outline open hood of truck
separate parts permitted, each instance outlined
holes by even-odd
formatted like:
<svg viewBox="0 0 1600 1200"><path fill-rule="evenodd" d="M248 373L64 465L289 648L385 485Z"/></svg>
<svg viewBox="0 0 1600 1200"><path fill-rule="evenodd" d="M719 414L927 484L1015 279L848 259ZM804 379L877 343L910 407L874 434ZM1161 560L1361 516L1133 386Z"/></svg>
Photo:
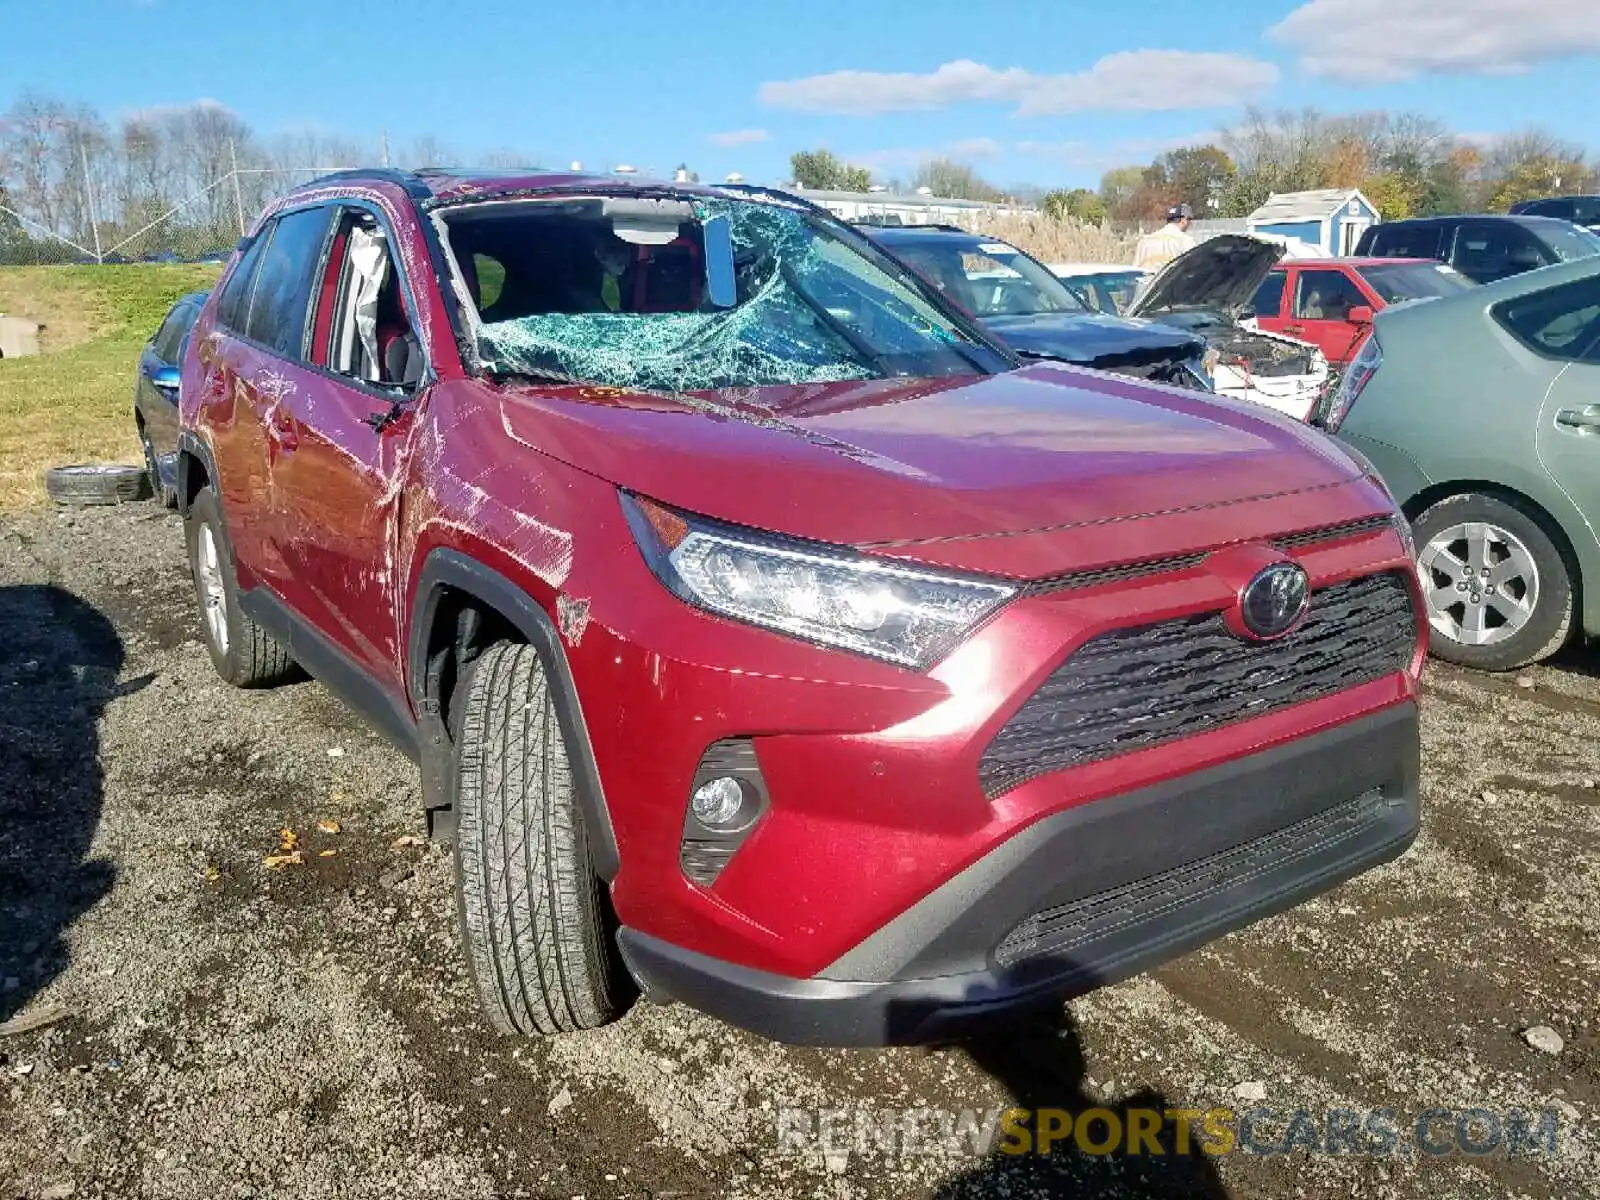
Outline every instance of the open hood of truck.
<svg viewBox="0 0 1600 1200"><path fill-rule="evenodd" d="M1126 315L1147 317L1174 310L1203 308L1219 311L1237 319L1273 267L1286 255L1285 245L1244 234L1221 234L1205 241L1168 263L1133 301Z"/></svg>

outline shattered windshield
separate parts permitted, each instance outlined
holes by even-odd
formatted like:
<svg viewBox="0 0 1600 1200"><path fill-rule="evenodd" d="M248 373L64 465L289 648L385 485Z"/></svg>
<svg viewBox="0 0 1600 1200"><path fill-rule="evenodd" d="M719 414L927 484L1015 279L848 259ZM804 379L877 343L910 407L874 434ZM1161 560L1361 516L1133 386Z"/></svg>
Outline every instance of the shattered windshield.
<svg viewBox="0 0 1600 1200"><path fill-rule="evenodd" d="M887 258L865 254L804 211L762 202L702 197L688 201L586 196L465 204L441 213L462 286L477 315L477 357L489 373L664 392L873 379L893 376L926 377L987 373L1010 365L938 311Z"/></svg>
<svg viewBox="0 0 1600 1200"><path fill-rule="evenodd" d="M893 252L916 269L959 305L980 318L1015 315L1030 315L1086 312L1086 305L1052 273L1008 243L953 237L926 236L893 241Z"/></svg>

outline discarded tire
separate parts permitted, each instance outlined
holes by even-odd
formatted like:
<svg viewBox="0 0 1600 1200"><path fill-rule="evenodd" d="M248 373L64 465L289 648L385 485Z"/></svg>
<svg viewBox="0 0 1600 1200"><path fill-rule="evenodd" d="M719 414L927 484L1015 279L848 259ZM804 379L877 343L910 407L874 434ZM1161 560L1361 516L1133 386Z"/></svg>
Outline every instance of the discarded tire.
<svg viewBox="0 0 1600 1200"><path fill-rule="evenodd" d="M70 506L112 505L142 500L149 496L149 479L144 467L116 464L78 464L50 468L45 473L46 492L55 503Z"/></svg>

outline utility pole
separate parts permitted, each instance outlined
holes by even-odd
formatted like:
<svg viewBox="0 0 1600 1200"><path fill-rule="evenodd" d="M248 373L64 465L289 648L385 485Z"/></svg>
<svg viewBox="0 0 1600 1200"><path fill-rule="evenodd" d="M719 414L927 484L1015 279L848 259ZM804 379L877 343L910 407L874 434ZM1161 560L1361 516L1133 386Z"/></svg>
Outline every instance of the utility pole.
<svg viewBox="0 0 1600 1200"><path fill-rule="evenodd" d="M389 167L390 163L389 150L389 143L386 130L380 130L381 150L381 165L385 168Z"/></svg>
<svg viewBox="0 0 1600 1200"><path fill-rule="evenodd" d="M235 140L230 138L228 142L230 157L232 183L236 207L236 215L240 238L245 236L247 229L243 207L236 152Z"/></svg>
<svg viewBox="0 0 1600 1200"><path fill-rule="evenodd" d="M100 238L94 204L93 192L89 174L86 146L86 142L80 138L80 159L82 164L85 200L93 238L96 263L103 263Z"/></svg>

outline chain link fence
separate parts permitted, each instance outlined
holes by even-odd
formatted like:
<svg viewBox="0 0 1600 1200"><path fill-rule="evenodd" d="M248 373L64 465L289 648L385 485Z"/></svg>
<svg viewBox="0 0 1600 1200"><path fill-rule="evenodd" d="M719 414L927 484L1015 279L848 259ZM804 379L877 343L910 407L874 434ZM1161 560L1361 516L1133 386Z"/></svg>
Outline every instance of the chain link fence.
<svg viewBox="0 0 1600 1200"><path fill-rule="evenodd" d="M6 193L0 190L0 265L114 264L136 262L208 262L225 260L263 206L279 194L342 167L240 168L235 165L201 188L173 202L131 201L97 196L85 172L73 214L77 220L58 220L52 225L8 202Z"/></svg>

